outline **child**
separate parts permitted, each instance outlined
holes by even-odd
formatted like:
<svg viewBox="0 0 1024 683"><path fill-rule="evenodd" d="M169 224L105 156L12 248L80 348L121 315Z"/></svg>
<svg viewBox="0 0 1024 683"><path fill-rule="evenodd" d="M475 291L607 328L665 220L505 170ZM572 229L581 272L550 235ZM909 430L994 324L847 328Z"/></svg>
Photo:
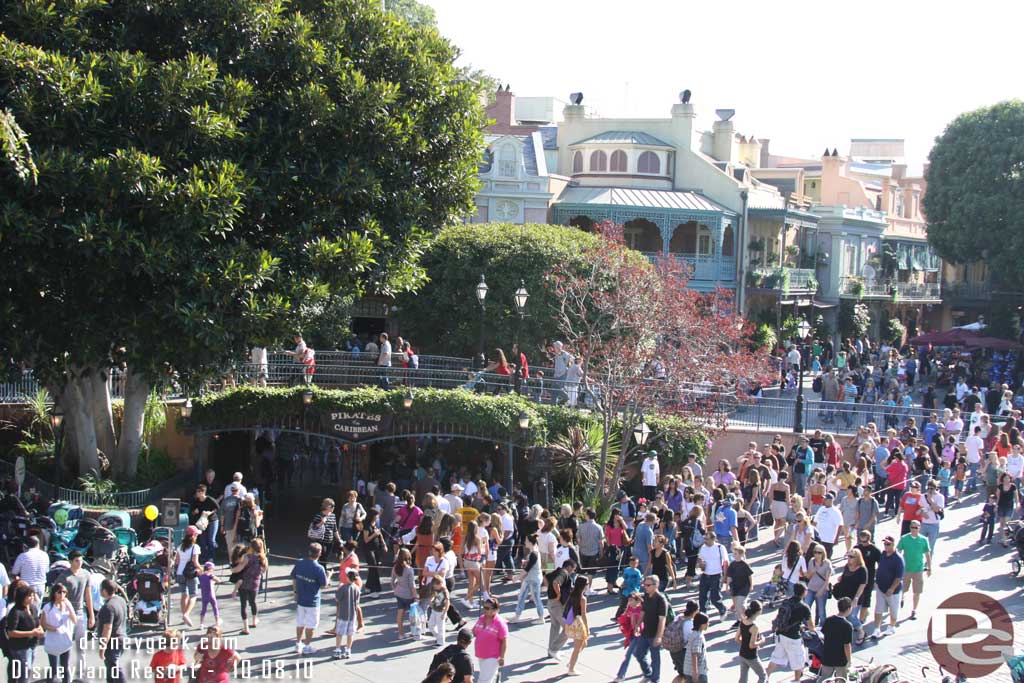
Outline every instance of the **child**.
<svg viewBox="0 0 1024 683"><path fill-rule="evenodd" d="M685 657L683 671L683 676L692 681L707 681L706 640L704 634L709 624L709 616L698 612L693 618L692 630L686 642L685 649Z"/></svg>
<svg viewBox="0 0 1024 683"><path fill-rule="evenodd" d="M219 614L219 609L215 589L216 584L222 581L214 575L215 564L211 561L207 561L204 565L204 571L199 577L202 604L200 620L200 629L204 628L204 621L208 606L212 608L213 618L218 626L222 624Z"/></svg>
<svg viewBox="0 0 1024 683"><path fill-rule="evenodd" d="M351 652L356 630L357 610L359 606L360 588L358 581L358 572L354 569L349 569L346 575L348 582L340 585L336 592L336 613L335 636L336 647L333 654L335 658L346 659L351 658ZM346 645L342 647L343 637Z"/></svg>
<svg viewBox="0 0 1024 683"><path fill-rule="evenodd" d="M445 647L445 621L450 601L450 597L444 581L440 576L435 576L431 581L430 588L431 590L429 604L428 628L436 638L437 646Z"/></svg>
<svg viewBox="0 0 1024 683"><path fill-rule="evenodd" d="M247 564L246 556L248 548L245 544L237 544L231 549L229 561L231 571L228 581L232 584L233 590L229 597L232 599L236 598L241 584L241 574Z"/></svg>
<svg viewBox="0 0 1024 683"><path fill-rule="evenodd" d="M149 664L150 674L154 683L182 683L181 669L186 665L185 654L181 647L181 638L179 630L169 629L163 633L160 642L160 649L154 653Z"/></svg>
<svg viewBox="0 0 1024 683"><path fill-rule="evenodd" d="M628 562L628 566L623 570L623 580L620 591L620 603L615 616L616 619L621 616L626 608L629 596L640 591L643 576L639 570L639 560L635 555L631 555Z"/></svg>
<svg viewBox="0 0 1024 683"><path fill-rule="evenodd" d="M940 489L944 497L948 500L950 499L950 490L952 478L952 473L950 467L947 463L943 463L939 470L938 474Z"/></svg>
<svg viewBox="0 0 1024 683"><path fill-rule="evenodd" d="M628 597L626 610L618 617L617 621L625 638L624 647L629 648L632 638L639 633L642 626L643 618L643 602L640 593L634 593Z"/></svg>
<svg viewBox="0 0 1024 683"><path fill-rule="evenodd" d="M772 577L768 584L762 590L758 598L763 602L770 603L776 600L780 597L786 595L786 582L784 578L782 565L780 564L775 566Z"/></svg>
<svg viewBox="0 0 1024 683"><path fill-rule="evenodd" d="M987 503L983 506L983 510L981 519L982 525L982 533L978 544L985 544L987 535L987 543L991 544L994 531L997 514L996 507L996 496L993 494L989 494Z"/></svg>
<svg viewBox="0 0 1024 683"><path fill-rule="evenodd" d="M955 494L954 499L958 501L963 492L968 471L968 465L965 457L962 456L957 458L955 468L955 477L954 490Z"/></svg>

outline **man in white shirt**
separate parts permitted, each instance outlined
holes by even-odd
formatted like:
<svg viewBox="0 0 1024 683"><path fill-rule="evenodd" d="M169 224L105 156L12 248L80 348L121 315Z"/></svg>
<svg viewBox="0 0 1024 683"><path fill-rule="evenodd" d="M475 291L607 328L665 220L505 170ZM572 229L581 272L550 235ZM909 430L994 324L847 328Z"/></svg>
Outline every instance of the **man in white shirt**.
<svg viewBox="0 0 1024 683"><path fill-rule="evenodd" d="M642 481L644 496L648 501L653 501L656 496L660 479L660 466L657 451L651 450L646 455L641 467L642 473Z"/></svg>
<svg viewBox="0 0 1024 683"><path fill-rule="evenodd" d="M268 356L266 347L257 345L252 347L250 358L251 370L255 376L256 384L263 387L267 386L268 372Z"/></svg>
<svg viewBox="0 0 1024 683"><path fill-rule="evenodd" d="M242 484L243 476L242 472L235 472L232 477L232 481L227 485L225 487L223 496L236 495L243 500L247 493L246 487ZM236 493L232 494L232 486L235 486L237 490Z"/></svg>
<svg viewBox="0 0 1024 683"><path fill-rule="evenodd" d="M46 577L50 567L50 560L48 554L39 548L39 540L35 535L31 535L26 538L27 549L16 557L11 574L19 577L29 585L42 601L46 591Z"/></svg>
<svg viewBox="0 0 1024 683"><path fill-rule="evenodd" d="M443 497L449 504L452 513L457 512L464 504L461 497L464 487L458 483L454 483L451 487L451 492Z"/></svg>
<svg viewBox="0 0 1024 683"><path fill-rule="evenodd" d="M935 556L935 547L940 529L940 516L945 506L945 498L938 490L938 484L934 479L927 483L925 496L920 507L921 521L921 534L929 540L929 546L933 559Z"/></svg>
<svg viewBox="0 0 1024 683"><path fill-rule="evenodd" d="M718 543L715 534L709 530L705 535L704 542L698 552L698 565L702 571L699 582L698 604L702 613L707 613L707 604L709 600L718 610L720 617L724 617L727 610L721 599L720 591L721 581L727 570L729 564L726 549Z"/></svg>
<svg viewBox="0 0 1024 683"><path fill-rule="evenodd" d="M1016 448L1006 457L1006 472L1011 475L1019 488L1021 484L1022 476L1024 474L1024 456Z"/></svg>
<svg viewBox="0 0 1024 683"><path fill-rule="evenodd" d="M981 452L984 447L984 442L981 436L981 427L979 426L974 428L974 433L967 437L965 441L966 457L970 472L965 493L971 493L975 491L977 487L977 479L981 461Z"/></svg>
<svg viewBox="0 0 1024 683"><path fill-rule="evenodd" d="M392 367L392 348L387 333L381 333L379 337L380 341L378 356L376 364L381 368L379 379L380 386L385 389L389 389L389 380L387 368Z"/></svg>
<svg viewBox="0 0 1024 683"><path fill-rule="evenodd" d="M964 398L968 394L969 388L964 378L961 377L958 381L955 387L955 392L957 403L962 403Z"/></svg>
<svg viewBox="0 0 1024 683"><path fill-rule="evenodd" d="M814 524L825 550L827 557L831 559L833 548L843 526L843 519L841 513L834 505L834 495L831 491L824 496L824 504L818 510L814 518Z"/></svg>
<svg viewBox="0 0 1024 683"><path fill-rule="evenodd" d="M798 372L801 362L801 355L795 344L791 348L787 355L787 361L791 369Z"/></svg>

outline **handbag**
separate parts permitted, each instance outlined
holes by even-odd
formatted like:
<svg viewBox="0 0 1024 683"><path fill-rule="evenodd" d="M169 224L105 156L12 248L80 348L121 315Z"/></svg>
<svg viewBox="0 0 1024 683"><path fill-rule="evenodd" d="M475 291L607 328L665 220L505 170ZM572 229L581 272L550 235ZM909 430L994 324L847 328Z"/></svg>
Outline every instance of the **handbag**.
<svg viewBox="0 0 1024 683"><path fill-rule="evenodd" d="M324 523L317 525L315 520L309 524L307 532L307 539L311 541L322 542L326 534L326 524Z"/></svg>
<svg viewBox="0 0 1024 683"><path fill-rule="evenodd" d="M208 529L210 522L210 515L213 514L211 510L206 512L202 512L200 516L196 521L194 525L201 533L206 531Z"/></svg>

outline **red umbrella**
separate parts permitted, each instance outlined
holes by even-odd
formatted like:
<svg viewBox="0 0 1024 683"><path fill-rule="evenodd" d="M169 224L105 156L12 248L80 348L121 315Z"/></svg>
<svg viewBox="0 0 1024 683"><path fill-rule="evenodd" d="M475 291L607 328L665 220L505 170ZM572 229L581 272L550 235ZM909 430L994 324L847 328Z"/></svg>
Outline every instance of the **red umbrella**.
<svg viewBox="0 0 1024 683"><path fill-rule="evenodd" d="M915 346L929 344L937 346L962 346L966 344L968 340L979 338L980 334L974 331L959 329L956 328L941 332L932 332L923 334L910 339L908 343Z"/></svg>
<svg viewBox="0 0 1024 683"><path fill-rule="evenodd" d="M989 337L975 337L967 340L964 345L970 349L987 349L1003 351L1018 349L1023 346L1019 343L1014 341L1001 338Z"/></svg>

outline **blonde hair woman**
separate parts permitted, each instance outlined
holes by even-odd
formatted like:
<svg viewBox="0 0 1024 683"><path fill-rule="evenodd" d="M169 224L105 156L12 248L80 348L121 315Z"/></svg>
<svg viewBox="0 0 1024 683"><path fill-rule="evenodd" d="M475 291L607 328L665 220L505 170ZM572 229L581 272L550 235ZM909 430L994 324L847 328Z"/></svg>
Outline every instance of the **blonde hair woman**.
<svg viewBox="0 0 1024 683"><path fill-rule="evenodd" d="M487 548L487 540L486 531L479 526L476 520L468 522L466 533L462 545L462 564L467 576L468 583L466 596L462 602L468 608L472 608L475 595L481 584L481 569L486 558Z"/></svg>

